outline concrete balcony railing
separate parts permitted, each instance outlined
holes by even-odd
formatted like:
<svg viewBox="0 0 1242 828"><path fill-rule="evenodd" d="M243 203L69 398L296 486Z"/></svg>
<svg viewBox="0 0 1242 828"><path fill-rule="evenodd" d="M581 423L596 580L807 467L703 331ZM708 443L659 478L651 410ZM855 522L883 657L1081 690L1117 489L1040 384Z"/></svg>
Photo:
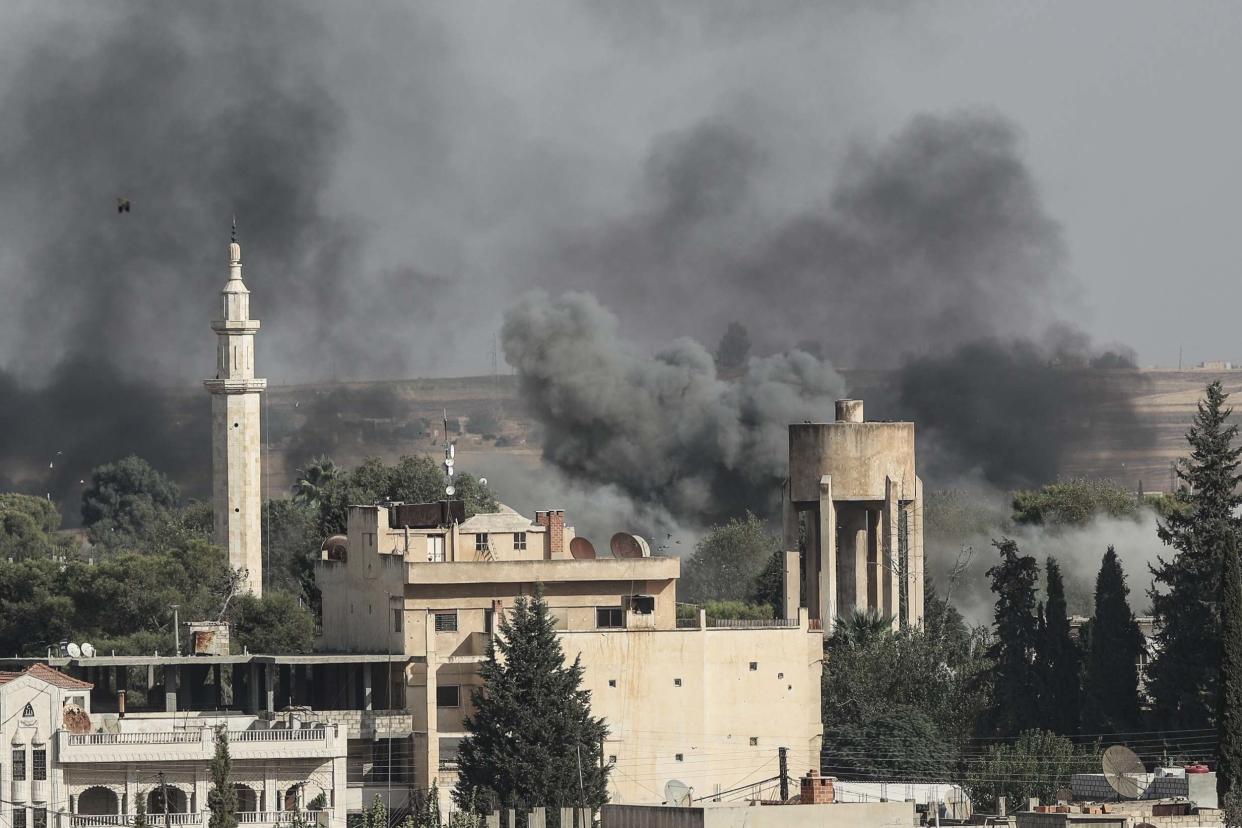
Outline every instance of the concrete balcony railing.
<svg viewBox="0 0 1242 828"><path fill-rule="evenodd" d="M69 822L70 828L105 828L109 826L132 826L138 814L102 814L96 815L72 814ZM191 813L178 813L162 814L154 813L146 815L147 824L153 828L166 825L174 826L195 825L201 824L205 821L204 814L197 812Z"/></svg>
<svg viewBox="0 0 1242 828"><path fill-rule="evenodd" d="M214 753L215 741L214 729L205 727L199 729L77 734L58 731L58 756L62 763L84 762L137 761L146 759L179 760L209 759ZM241 730L229 731L230 751L234 758L317 758L344 751L346 738L336 724L322 727Z"/></svg>

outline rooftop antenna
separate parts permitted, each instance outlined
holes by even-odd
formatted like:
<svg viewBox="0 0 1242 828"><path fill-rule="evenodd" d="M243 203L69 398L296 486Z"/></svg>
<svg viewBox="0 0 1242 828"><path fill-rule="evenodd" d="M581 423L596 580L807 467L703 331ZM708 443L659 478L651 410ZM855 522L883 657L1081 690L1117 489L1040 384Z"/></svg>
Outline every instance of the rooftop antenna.
<svg viewBox="0 0 1242 828"><path fill-rule="evenodd" d="M679 780L674 779L668 781L664 787L665 804L676 807L690 807L692 803L692 795L693 789L688 786Z"/></svg>
<svg viewBox="0 0 1242 828"><path fill-rule="evenodd" d="M1120 799L1139 799L1142 793L1142 777L1146 772L1145 766L1135 752L1123 745L1113 745L1104 752L1102 760L1103 775L1110 786Z"/></svg>
<svg viewBox="0 0 1242 828"><path fill-rule="evenodd" d="M450 498L456 494L456 489L453 482L455 459L455 445L449 439L447 409L444 409L443 415L444 435L444 459L443 464L445 471L445 495Z"/></svg>

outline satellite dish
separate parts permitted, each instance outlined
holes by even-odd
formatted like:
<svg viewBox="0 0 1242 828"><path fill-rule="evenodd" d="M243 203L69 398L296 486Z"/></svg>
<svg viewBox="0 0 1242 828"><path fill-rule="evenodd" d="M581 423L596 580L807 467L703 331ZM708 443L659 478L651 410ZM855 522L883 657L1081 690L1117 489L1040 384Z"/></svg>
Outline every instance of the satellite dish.
<svg viewBox="0 0 1242 828"><path fill-rule="evenodd" d="M455 495L456 491L455 487L452 485L448 485L445 489L446 496L451 496Z"/></svg>
<svg viewBox="0 0 1242 828"><path fill-rule="evenodd" d="M94 646L88 642L84 642L81 646L81 651L84 656L88 658L94 657L96 653Z"/></svg>
<svg viewBox="0 0 1242 828"><path fill-rule="evenodd" d="M678 807L689 807L692 803L692 789L682 782L675 779L667 782L664 788L665 804Z"/></svg>
<svg viewBox="0 0 1242 828"><path fill-rule="evenodd" d="M455 463L455 459L451 456L445 459L444 464L448 467L452 467Z"/></svg>
<svg viewBox="0 0 1242 828"><path fill-rule="evenodd" d="M1102 762L1102 770L1107 782L1121 799L1138 799L1142 793L1143 782L1141 778L1147 771L1139 757L1130 749L1122 745L1113 745L1104 752Z"/></svg>
<svg viewBox="0 0 1242 828"><path fill-rule="evenodd" d="M612 536L610 543L611 550L615 558L637 558L650 557L650 547L642 537L623 532L618 532Z"/></svg>
<svg viewBox="0 0 1242 828"><path fill-rule="evenodd" d="M478 481L480 485L485 486L487 485L487 478L483 477L481 477Z"/></svg>
<svg viewBox="0 0 1242 828"><path fill-rule="evenodd" d="M67 647L67 651L70 657L76 659L82 657L82 650L77 643L69 643Z"/></svg>
<svg viewBox="0 0 1242 828"><path fill-rule="evenodd" d="M595 549L592 543L587 539L583 537L574 537L570 543L570 552L573 559L586 560L597 558Z"/></svg>

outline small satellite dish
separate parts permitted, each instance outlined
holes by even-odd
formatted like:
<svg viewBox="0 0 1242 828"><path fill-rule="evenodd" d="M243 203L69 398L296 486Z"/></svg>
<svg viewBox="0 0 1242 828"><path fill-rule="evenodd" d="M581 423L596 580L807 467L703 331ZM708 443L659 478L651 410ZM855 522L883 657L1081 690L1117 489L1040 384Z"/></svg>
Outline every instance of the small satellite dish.
<svg viewBox="0 0 1242 828"><path fill-rule="evenodd" d="M485 486L487 485L487 478L483 477L481 477L478 481L480 485Z"/></svg>
<svg viewBox="0 0 1242 828"><path fill-rule="evenodd" d="M574 559L587 560L596 558L596 552L592 543L587 539L583 537L574 537L570 543L570 551L571 555Z"/></svg>
<svg viewBox="0 0 1242 828"><path fill-rule="evenodd" d="M455 444L450 442L449 449L449 459L453 459L455 456Z"/></svg>
<svg viewBox="0 0 1242 828"><path fill-rule="evenodd" d="M664 788L665 804L677 807L689 807L692 803L692 789L684 783L675 779L667 782Z"/></svg>
<svg viewBox="0 0 1242 828"><path fill-rule="evenodd" d="M456 490L453 485L449 485L445 487L445 492L447 496L451 497L456 494Z"/></svg>
<svg viewBox="0 0 1242 828"><path fill-rule="evenodd" d="M81 650L83 655L88 658L94 657L96 653L94 646L88 642L84 642L81 646Z"/></svg>
<svg viewBox="0 0 1242 828"><path fill-rule="evenodd" d="M69 643L66 649L70 657L76 659L82 657L82 650L77 643Z"/></svg>
<svg viewBox="0 0 1242 828"><path fill-rule="evenodd" d="M455 458L451 457L446 458L444 462L445 466L450 467L455 466Z"/></svg>
<svg viewBox="0 0 1242 828"><path fill-rule="evenodd" d="M1102 762L1102 770L1107 782L1121 799L1138 799L1142 793L1143 776L1147 771L1139 757L1130 749L1122 745L1113 745L1104 752Z"/></svg>
<svg viewBox="0 0 1242 828"><path fill-rule="evenodd" d="M642 537L624 532L618 532L612 536L610 543L611 550L615 558L637 558L650 557L650 547Z"/></svg>

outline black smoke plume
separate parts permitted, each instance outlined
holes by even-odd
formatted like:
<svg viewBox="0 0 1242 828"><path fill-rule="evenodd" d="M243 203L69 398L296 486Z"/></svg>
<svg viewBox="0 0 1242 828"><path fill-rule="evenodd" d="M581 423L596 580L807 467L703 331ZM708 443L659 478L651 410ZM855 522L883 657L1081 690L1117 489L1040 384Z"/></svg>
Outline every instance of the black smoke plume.
<svg viewBox="0 0 1242 828"><path fill-rule="evenodd" d="M543 456L576 479L598 485L611 484L643 505L661 507L676 517L701 524L752 510L766 512L776 503L786 468L786 423L830 416L834 401L845 386L830 366L802 352L752 359L742 377L730 383L719 379L712 356L699 343L682 338L652 358L638 355L619 333L617 319L588 294L570 293L552 301L540 293L526 298L509 312L501 335L506 359L517 369L523 401L543 426Z"/></svg>

